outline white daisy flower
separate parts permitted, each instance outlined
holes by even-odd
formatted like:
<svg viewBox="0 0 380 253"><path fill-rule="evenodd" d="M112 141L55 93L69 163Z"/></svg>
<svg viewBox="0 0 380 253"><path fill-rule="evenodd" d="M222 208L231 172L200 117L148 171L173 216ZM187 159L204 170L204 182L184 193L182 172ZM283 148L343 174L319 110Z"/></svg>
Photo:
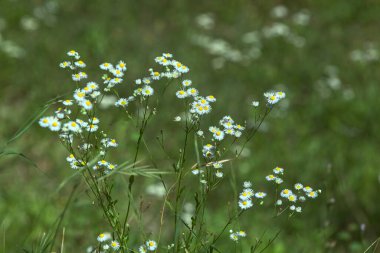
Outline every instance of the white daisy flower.
<svg viewBox="0 0 380 253"><path fill-rule="evenodd" d="M302 190L303 189L303 185L300 183L296 183L294 186L295 189L298 190Z"/></svg>
<svg viewBox="0 0 380 253"><path fill-rule="evenodd" d="M220 131L216 131L213 135L213 138L219 141L223 140L225 135L224 132L219 130Z"/></svg>
<svg viewBox="0 0 380 253"><path fill-rule="evenodd" d="M283 183L283 179L279 178L276 178L275 181L276 184L280 184Z"/></svg>
<svg viewBox="0 0 380 253"><path fill-rule="evenodd" d="M66 68L71 66L71 62L67 61L65 61L61 63L58 65L62 68Z"/></svg>
<svg viewBox="0 0 380 253"><path fill-rule="evenodd" d="M142 90L142 95L145 96L151 96L155 93L154 92L153 88L148 85L147 86L146 84Z"/></svg>
<svg viewBox="0 0 380 253"><path fill-rule="evenodd" d="M136 85L140 85L142 82L142 80L140 79L136 79L135 82Z"/></svg>
<svg viewBox="0 0 380 253"><path fill-rule="evenodd" d="M174 56L170 53L163 53L163 55L162 53L163 57L167 58L171 58Z"/></svg>
<svg viewBox="0 0 380 253"><path fill-rule="evenodd" d="M58 118L53 117L53 119L52 117L49 121L49 129L52 131L59 131L61 128L61 124L58 119Z"/></svg>
<svg viewBox="0 0 380 253"><path fill-rule="evenodd" d="M209 131L212 133L217 133L215 132L220 131L220 129L214 126L210 126L212 127L209 127Z"/></svg>
<svg viewBox="0 0 380 253"><path fill-rule="evenodd" d="M123 71L117 68L115 69L110 70L110 71L115 77L119 77L120 78L124 76L124 75Z"/></svg>
<svg viewBox="0 0 380 253"><path fill-rule="evenodd" d="M292 193L292 191L288 189L283 189L280 194L280 196L285 198L289 197Z"/></svg>
<svg viewBox="0 0 380 253"><path fill-rule="evenodd" d="M307 186L303 188L304 192L309 193L313 191L313 189L309 186Z"/></svg>
<svg viewBox="0 0 380 253"><path fill-rule="evenodd" d="M215 169L219 169L223 167L223 164L219 162L215 162L214 164L213 162L213 166Z"/></svg>
<svg viewBox="0 0 380 253"><path fill-rule="evenodd" d="M297 196L293 194L292 194L288 196L288 200L291 202L296 202L297 200Z"/></svg>
<svg viewBox="0 0 380 253"><path fill-rule="evenodd" d="M221 124L224 128L229 129L233 129L234 127L233 123L229 121L228 121L226 122L225 122Z"/></svg>
<svg viewBox="0 0 380 253"><path fill-rule="evenodd" d="M70 50L67 54L67 55L75 58L75 59L79 59L80 58L79 53L74 50Z"/></svg>
<svg viewBox="0 0 380 253"><path fill-rule="evenodd" d="M176 116L174 119L175 122L180 122L181 121L181 117L180 116Z"/></svg>
<svg viewBox="0 0 380 253"><path fill-rule="evenodd" d="M201 130L198 130L197 133L198 136L203 136L204 134L205 133Z"/></svg>
<svg viewBox="0 0 380 253"><path fill-rule="evenodd" d="M52 117L44 117L39 120L39 124L40 126L46 128L47 126L48 128L52 119Z"/></svg>
<svg viewBox="0 0 380 253"><path fill-rule="evenodd" d="M229 135L235 135L235 130L233 129L225 129L224 132Z"/></svg>
<svg viewBox="0 0 380 253"><path fill-rule="evenodd" d="M300 213L301 211L302 213L302 207L296 207L296 212Z"/></svg>
<svg viewBox="0 0 380 253"><path fill-rule="evenodd" d="M99 64L100 69L105 70L109 70L113 69L113 65L110 63L106 62L104 63L100 65Z"/></svg>
<svg viewBox="0 0 380 253"><path fill-rule="evenodd" d="M312 192L308 192L307 195L308 197L312 198L316 198L318 195L317 191L310 191Z"/></svg>
<svg viewBox="0 0 380 253"><path fill-rule="evenodd" d="M254 191L252 189L248 188L247 188L243 190L244 191L240 193L239 198L242 200L247 200L251 198L254 194Z"/></svg>
<svg viewBox="0 0 380 253"><path fill-rule="evenodd" d="M238 236L242 237L246 237L246 232L244 231L240 231L236 234L238 234Z"/></svg>
<svg viewBox="0 0 380 253"><path fill-rule="evenodd" d="M87 87L90 89L91 89L91 91L97 90L99 87L99 85L94 82L88 82L86 86Z"/></svg>
<svg viewBox="0 0 380 253"><path fill-rule="evenodd" d="M74 121L69 121L71 122L66 123L69 130L73 132L77 133L81 131L81 128L79 124Z"/></svg>
<svg viewBox="0 0 380 253"><path fill-rule="evenodd" d="M245 129L245 127L244 127L239 124L237 124L233 127L236 129L240 131L246 130Z"/></svg>
<svg viewBox="0 0 380 253"><path fill-rule="evenodd" d="M111 239L111 235L108 233L102 233L98 235L97 240L97 241L102 242L104 242Z"/></svg>
<svg viewBox="0 0 380 253"><path fill-rule="evenodd" d="M270 93L272 94L268 94L267 99L268 104L274 105L275 104L279 102L279 98L277 97L275 93Z"/></svg>
<svg viewBox="0 0 380 253"><path fill-rule="evenodd" d="M143 78L142 82L145 84L151 84L151 82L152 82L150 78Z"/></svg>
<svg viewBox="0 0 380 253"><path fill-rule="evenodd" d="M276 202L277 207L278 206L282 205L282 203L283 203L281 199L278 199Z"/></svg>
<svg viewBox="0 0 380 253"><path fill-rule="evenodd" d="M147 253L147 251L144 245L140 246L138 249L139 253Z"/></svg>
<svg viewBox="0 0 380 253"><path fill-rule="evenodd" d="M242 200L238 202L240 203L238 203L240 208L244 210L247 209L248 209L253 206L253 205L252 201L248 199L249 200Z"/></svg>
<svg viewBox="0 0 380 253"><path fill-rule="evenodd" d="M108 244L105 244L102 246L103 250L107 251L110 247Z"/></svg>
<svg viewBox="0 0 380 253"><path fill-rule="evenodd" d="M293 205L292 205L288 208L293 211L297 208Z"/></svg>
<svg viewBox="0 0 380 253"><path fill-rule="evenodd" d="M230 235L230 239L234 241L238 241L238 239L239 239L237 234L235 233L231 233Z"/></svg>
<svg viewBox="0 0 380 253"><path fill-rule="evenodd" d="M255 192L255 197L258 198L262 198L266 197L267 194L263 192L257 192L256 194Z"/></svg>
<svg viewBox="0 0 380 253"><path fill-rule="evenodd" d="M126 71L127 70L126 65L127 64L123 61L119 61L119 62L116 66L116 68L122 71Z"/></svg>
<svg viewBox="0 0 380 253"><path fill-rule="evenodd" d="M74 154L70 154L67 158L66 156L66 160L69 162L77 161L76 160Z"/></svg>
<svg viewBox="0 0 380 253"><path fill-rule="evenodd" d="M153 251L155 251L157 248L157 244L156 242L152 240L148 240L145 244L148 250Z"/></svg>
<svg viewBox="0 0 380 253"><path fill-rule="evenodd" d="M74 62L75 66L82 68L86 67L86 65L82 60L78 60L80 61L76 61L75 64Z"/></svg>
<svg viewBox="0 0 380 253"><path fill-rule="evenodd" d="M280 91L275 93L278 98L281 99L285 98L286 96L285 92Z"/></svg>
<svg viewBox="0 0 380 253"><path fill-rule="evenodd" d="M93 108L93 103L89 100L83 100L81 103L82 107L87 110L92 110Z"/></svg>
<svg viewBox="0 0 380 253"><path fill-rule="evenodd" d="M189 72L189 68L187 66L183 65L178 68L175 68L181 73L185 73Z"/></svg>
<svg viewBox="0 0 380 253"><path fill-rule="evenodd" d="M128 104L129 103L127 99L123 98L120 98L116 103L115 101L115 106L118 107L126 107Z"/></svg>
<svg viewBox="0 0 380 253"><path fill-rule="evenodd" d="M306 198L304 196L300 196L299 199L299 201L304 202L306 201Z"/></svg>
<svg viewBox="0 0 380 253"><path fill-rule="evenodd" d="M98 124L100 122L98 118L96 117L94 117L90 120L88 121L93 124Z"/></svg>
<svg viewBox="0 0 380 253"><path fill-rule="evenodd" d="M92 124L90 126L89 124L86 128L87 131L92 132L96 132L98 129L99 128L98 125Z"/></svg>
<svg viewBox="0 0 380 253"><path fill-rule="evenodd" d="M216 100L216 98L212 95L210 95L206 97L207 101L211 102L215 102Z"/></svg>
<svg viewBox="0 0 380 253"><path fill-rule="evenodd" d="M109 147L117 147L118 145L118 144L115 139L110 139L107 144Z"/></svg>
<svg viewBox="0 0 380 253"><path fill-rule="evenodd" d="M267 175L266 178L267 181L272 181L276 179L277 177L271 174L269 175Z"/></svg>
<svg viewBox="0 0 380 253"><path fill-rule="evenodd" d="M181 99L184 98L185 98L189 95L188 94L187 92L183 90L180 90L176 92L176 96Z"/></svg>
<svg viewBox="0 0 380 253"><path fill-rule="evenodd" d="M283 168L277 167L273 169L273 172L276 174L283 174L284 170Z"/></svg>
<svg viewBox="0 0 380 253"><path fill-rule="evenodd" d="M77 89L74 91L74 95L73 96L78 102L83 101L86 95L85 92L79 89Z"/></svg>
<svg viewBox="0 0 380 253"><path fill-rule="evenodd" d="M109 164L110 163L105 160L101 160L96 163L100 166L103 166L107 167Z"/></svg>
<svg viewBox="0 0 380 253"><path fill-rule="evenodd" d="M154 73L152 70L151 74L151 78L154 80L159 80L161 76L159 72L155 71Z"/></svg>
<svg viewBox="0 0 380 253"><path fill-rule="evenodd" d="M116 77L111 79L109 80L111 81L109 81L111 85L121 84L120 83L124 80L122 78Z"/></svg>
<svg viewBox="0 0 380 253"><path fill-rule="evenodd" d="M67 100L69 99L62 101L62 104L66 106L70 106L73 105L73 101L71 100Z"/></svg>
<svg viewBox="0 0 380 253"><path fill-rule="evenodd" d="M183 82L182 80L182 85L185 87L191 86L192 82L191 80L184 80Z"/></svg>
<svg viewBox="0 0 380 253"><path fill-rule="evenodd" d="M115 241L113 241L110 243L110 247L111 246L113 250L117 250L121 247L120 246L119 242Z"/></svg>
<svg viewBox="0 0 380 253"><path fill-rule="evenodd" d="M193 96L194 96L194 97L198 95L198 93L199 93L197 89L193 88L189 88L187 91L188 95Z"/></svg>

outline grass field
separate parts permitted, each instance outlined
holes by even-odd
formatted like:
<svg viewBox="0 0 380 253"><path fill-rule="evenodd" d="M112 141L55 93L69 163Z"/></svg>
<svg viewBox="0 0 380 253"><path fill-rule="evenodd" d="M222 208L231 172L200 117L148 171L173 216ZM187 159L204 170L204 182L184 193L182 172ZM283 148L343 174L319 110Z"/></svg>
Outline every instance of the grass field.
<svg viewBox="0 0 380 253"><path fill-rule="evenodd" d="M223 226L226 214L225 205L230 199L223 197L231 194L231 181L251 180L264 187L264 176L277 165L287 169L286 180L294 184L299 179L322 189L321 197L305 208L301 216L274 218L264 205L239 222L246 225L247 233L255 239L265 233L265 240L271 239L281 229L280 235L267 252L380 252L377 242L380 235L380 207L378 200L380 185L380 135L378 131L380 106L379 96L380 64L380 2L347 0L293 1L251 1L245 0L223 1L107 1L1 0L0 5L0 185L0 252L20 252L24 249L30 250L38 243L43 233L49 232L64 209L74 185L81 182L59 228L54 252L60 252L62 242L65 252L83 252L96 241L96 235L109 227L88 197L86 187L67 165L65 158L68 154L53 136L33 122L20 135L15 134L41 111L49 100L73 90L71 77L57 66L66 58L66 52L72 49L79 51L88 66L87 73L95 78L101 78L98 66L102 62L124 60L128 67L126 83L130 84L154 65L154 58L164 52L174 53L175 58L189 66L191 78L204 93L212 94L219 99L208 122L218 121L224 114L231 114L239 123L254 116L251 102L262 98L263 93L271 89L284 90L288 96L268 117L253 140L244 150L242 158L226 175L218 190L211 195L209 211L205 213L206 220L211 220L210 229ZM178 106L174 95L164 97L157 115L145 134L145 139L153 143L150 151L139 157L142 164L149 164L151 159L157 161L161 170L169 170L171 165L163 162L164 154L155 141L160 129L165 129L169 154L176 154L181 140L178 125L173 121ZM131 123L104 109L106 116L104 124L110 127L121 148L113 154L116 161L133 160L133 153L129 147L137 141L138 134ZM157 231L158 202L163 198L150 192L157 193L157 179L136 177L138 184L134 190L136 199L144 199L143 204L151 207L144 215L143 226L149 234ZM126 198L125 191L128 177L116 179L114 192L121 200ZM222 243L230 252L242 250L227 238ZM137 236L131 240L137 244L139 240Z"/></svg>

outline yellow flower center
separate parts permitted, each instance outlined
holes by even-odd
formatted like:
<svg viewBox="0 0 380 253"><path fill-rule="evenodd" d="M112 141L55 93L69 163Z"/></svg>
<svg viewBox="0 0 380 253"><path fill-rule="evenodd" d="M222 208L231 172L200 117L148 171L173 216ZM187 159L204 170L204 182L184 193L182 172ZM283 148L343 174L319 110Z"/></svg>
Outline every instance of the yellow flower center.
<svg viewBox="0 0 380 253"><path fill-rule="evenodd" d="M78 125L74 122L72 122L71 125L73 127L77 126Z"/></svg>
<svg viewBox="0 0 380 253"><path fill-rule="evenodd" d="M53 126L55 127L59 125L58 124L57 122L53 122L52 125Z"/></svg>

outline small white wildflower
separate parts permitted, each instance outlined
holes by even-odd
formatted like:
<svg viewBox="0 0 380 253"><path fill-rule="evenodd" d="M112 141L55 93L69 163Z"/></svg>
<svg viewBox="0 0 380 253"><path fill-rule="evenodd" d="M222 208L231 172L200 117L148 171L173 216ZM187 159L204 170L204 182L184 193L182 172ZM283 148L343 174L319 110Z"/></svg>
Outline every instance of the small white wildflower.
<svg viewBox="0 0 380 253"><path fill-rule="evenodd" d="M147 249L151 251L155 251L157 248L157 244L156 242L152 240L148 240L145 245L146 245Z"/></svg>
<svg viewBox="0 0 380 253"><path fill-rule="evenodd" d="M189 94L185 91L184 90L180 90L176 92L176 95L177 97L183 99L181 98L186 98Z"/></svg>
<svg viewBox="0 0 380 253"><path fill-rule="evenodd" d="M108 233L102 233L98 235L97 239L99 242L103 242L108 240L111 239L111 235Z"/></svg>
<svg viewBox="0 0 380 253"><path fill-rule="evenodd" d="M175 122L180 122L181 121L181 117L180 116L176 116L174 119Z"/></svg>
<svg viewBox="0 0 380 253"><path fill-rule="evenodd" d="M223 172L219 171L218 170L215 174L216 177L221 178L223 177Z"/></svg>
<svg viewBox="0 0 380 253"><path fill-rule="evenodd" d="M81 60L76 61L75 64L74 62L75 66L82 68L86 67L86 64Z"/></svg>
<svg viewBox="0 0 380 253"><path fill-rule="evenodd" d="M198 130L197 133L198 136L203 136L204 132L202 130Z"/></svg>
<svg viewBox="0 0 380 253"><path fill-rule="evenodd" d="M280 194L280 196L285 198L289 197L292 193L292 191L288 189L283 189Z"/></svg>
<svg viewBox="0 0 380 253"><path fill-rule="evenodd" d="M288 200L291 202L296 202L297 200L297 196L293 194L292 194L288 196Z"/></svg>
<svg viewBox="0 0 380 253"><path fill-rule="evenodd" d="M113 69L113 65L111 63L105 62L107 63L104 63L98 66L103 70L109 70Z"/></svg>
<svg viewBox="0 0 380 253"><path fill-rule="evenodd" d="M142 95L145 96L151 96L155 93L154 92L153 88L148 85L146 85L142 90Z"/></svg>
<svg viewBox="0 0 380 253"><path fill-rule="evenodd" d="M253 107L258 107L259 106L259 102L257 101L253 101L252 104Z"/></svg>
<svg viewBox="0 0 380 253"><path fill-rule="evenodd" d="M257 192L256 194L255 192L255 197L258 198L262 198L266 197L267 194L263 192Z"/></svg>
<svg viewBox="0 0 380 253"><path fill-rule="evenodd" d="M112 241L110 245L111 246L113 250L117 250L121 247L120 246L119 242L115 241Z"/></svg>
<svg viewBox="0 0 380 253"><path fill-rule="evenodd" d="M71 100L66 100L62 101L62 104L66 106L70 106L73 105L73 101Z"/></svg>
<svg viewBox="0 0 380 253"><path fill-rule="evenodd" d="M81 104L83 108L87 110L91 110L93 109L93 105L91 101L89 100L83 100Z"/></svg>
<svg viewBox="0 0 380 253"><path fill-rule="evenodd" d="M52 117L49 121L49 128L50 130L55 132L60 130L61 128L61 124L58 119L58 118L53 117L53 119Z"/></svg>
<svg viewBox="0 0 380 253"><path fill-rule="evenodd" d="M125 98L120 98L116 103L115 101L115 106L118 107L126 107L128 104L128 100Z"/></svg>
<svg viewBox="0 0 380 253"><path fill-rule="evenodd" d="M187 91L188 95L195 97L196 96L199 94L198 90L194 88L189 88Z"/></svg>
<svg viewBox="0 0 380 253"><path fill-rule="evenodd" d="M43 128L49 127L50 123L50 122L52 119L52 117L44 117L39 120L39 124L41 127L45 127Z"/></svg>
<svg viewBox="0 0 380 253"><path fill-rule="evenodd" d="M281 199L279 199L276 201L276 205L279 205L277 206L282 205L282 203L283 203Z"/></svg>
<svg viewBox="0 0 380 253"><path fill-rule="evenodd" d="M303 189L303 185L300 183L296 183L294 186L295 189L298 190L302 190Z"/></svg>
<svg viewBox="0 0 380 253"><path fill-rule="evenodd" d="M98 129L99 128L98 125L92 124L91 124L87 126L86 129L87 131L92 132L96 132Z"/></svg>
<svg viewBox="0 0 380 253"><path fill-rule="evenodd" d="M273 169L273 172L276 174L283 174L284 170L283 168L277 167Z"/></svg>
<svg viewBox="0 0 380 253"><path fill-rule="evenodd" d="M183 86L186 87L191 86L192 82L191 80L184 80L182 83Z"/></svg>
<svg viewBox="0 0 380 253"><path fill-rule="evenodd" d="M253 206L253 205L252 201L248 199L249 200L243 200L239 201L239 207L244 210L247 209L248 209Z"/></svg>
<svg viewBox="0 0 380 253"><path fill-rule="evenodd" d="M268 181L272 181L276 179L277 177L272 174L268 175L266 177L267 182Z"/></svg>

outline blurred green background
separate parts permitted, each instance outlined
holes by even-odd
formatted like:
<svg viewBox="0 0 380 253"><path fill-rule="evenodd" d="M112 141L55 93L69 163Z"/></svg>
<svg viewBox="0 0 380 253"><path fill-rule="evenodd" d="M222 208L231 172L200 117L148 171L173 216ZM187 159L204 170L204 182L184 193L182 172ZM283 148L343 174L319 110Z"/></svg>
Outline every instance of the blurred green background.
<svg viewBox="0 0 380 253"><path fill-rule="evenodd" d="M72 89L69 75L58 68L59 62L65 59L68 49L78 50L87 64L90 79L99 78L98 64L107 61L125 60L128 66L127 83L146 74L146 70L154 64L153 59L163 52L172 52L176 58L190 67L189 77L204 94L213 94L219 99L209 120L214 122L225 114L229 114L241 122L253 115L251 101L262 97L263 92L273 89L283 89L288 97L270 116L235 168L238 181L251 180L263 183L262 177L278 164L287 170L287 181L294 183L297 179L323 190L321 197L306 207L303 215L287 220L272 221L263 207L242 221L249 235L259 236L266 230L273 233L281 226L283 231L269 252L363 252L380 236L380 207L379 202L380 180L380 136L379 132L380 92L379 52L380 2L375 0L261 1L236 0L232 1L120 1L108 1L1 0L0 6L0 142L3 146L25 122L49 100ZM30 249L51 226L64 207L73 184L71 181L58 190L58 185L72 174L65 161L66 153L54 137L35 124L23 135L6 146L6 150L25 155L8 155L0 157L0 252L21 252L23 248ZM94 242L97 234L107 229L100 213L96 211L84 192L77 195L64 220L66 252L82 252ZM165 110L156 117L170 134L169 144L175 151L178 128L172 121L176 113L173 96L166 97ZM122 146L114 158L129 159L127 134L133 142L137 136L128 130L128 123L114 119L108 122ZM220 227L226 217L223 208L226 201L216 195L212 205L216 207L209 215L216 221L209 226ZM227 180L217 191L222 196L231 189ZM154 139L158 131L152 129L147 132L147 139ZM156 183L148 180L141 189L144 198L150 195L144 191L146 185ZM147 217L148 231L150 223L157 223L157 219ZM164 156L153 148L154 157ZM153 203L159 201L159 197L149 196ZM122 180L117 189L123 192Z"/></svg>

